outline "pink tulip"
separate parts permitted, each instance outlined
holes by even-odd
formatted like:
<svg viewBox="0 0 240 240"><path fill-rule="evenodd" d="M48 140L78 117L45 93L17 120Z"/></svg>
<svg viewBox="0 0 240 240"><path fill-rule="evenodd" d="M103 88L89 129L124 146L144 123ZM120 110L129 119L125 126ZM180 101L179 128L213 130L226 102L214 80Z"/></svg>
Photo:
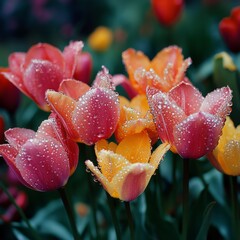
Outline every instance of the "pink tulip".
<svg viewBox="0 0 240 240"><path fill-rule="evenodd" d="M120 114L120 109L118 95L114 90L113 84L106 68L103 68L102 72L99 72L91 88L85 83L71 79L64 80L61 84L58 92L49 89L46 94L47 99L53 111L58 114L72 139L76 141L91 145L102 139L108 139L115 131Z"/></svg>
<svg viewBox="0 0 240 240"><path fill-rule="evenodd" d="M83 43L79 41L71 42L62 52L57 48L49 44L43 43L36 44L29 49L27 53L22 53L18 52L14 53L9 56L9 66L10 72L3 73L5 77L36 103L42 109L49 112L49 107L45 99L45 93L47 89L58 90L60 84L64 78L68 78L77 77L81 76L82 81L82 74L88 78L89 78L91 69L91 59L89 56L87 60L81 61ZM83 62L83 66L78 66ZM85 79L86 83L90 79Z"/></svg>
<svg viewBox="0 0 240 240"><path fill-rule="evenodd" d="M164 142L169 142L172 146L172 150L180 155L184 158L198 158L203 156L212 151L217 145L226 117L231 111L231 103L232 95L229 87L225 87L216 90L210 93L204 98L198 90L190 84L182 81L180 84L173 88L168 93L164 93L154 88L147 88L147 95L152 115L153 114L159 137Z"/></svg>
<svg viewBox="0 0 240 240"><path fill-rule="evenodd" d="M79 150L77 144L69 139L58 118L52 114L48 120L43 121L36 132L32 130L21 128L16 128L10 129L5 132L5 136L9 144L0 145L0 153L3 157L8 165L18 178L23 185L38 191L47 191L57 189L65 185L70 175L75 171L78 161Z"/></svg>

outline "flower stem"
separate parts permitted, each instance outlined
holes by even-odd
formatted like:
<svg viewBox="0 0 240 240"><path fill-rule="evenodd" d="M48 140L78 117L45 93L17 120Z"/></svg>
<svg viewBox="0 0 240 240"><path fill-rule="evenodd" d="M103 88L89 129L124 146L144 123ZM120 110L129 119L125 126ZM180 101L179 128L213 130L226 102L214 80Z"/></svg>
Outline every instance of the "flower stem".
<svg viewBox="0 0 240 240"><path fill-rule="evenodd" d="M130 206L130 202L123 202L125 203L125 207L127 215L128 222L130 231L131 239L132 240L134 240L135 239L134 234L134 224L132 215Z"/></svg>
<svg viewBox="0 0 240 240"><path fill-rule="evenodd" d="M111 196L106 192L108 203L110 209L113 222L116 234L117 240L121 240L121 234L119 226L117 219L117 218L114 205L113 204L113 200Z"/></svg>
<svg viewBox="0 0 240 240"><path fill-rule="evenodd" d="M238 215L239 211L238 207L237 188L237 177L233 176L230 176L231 194L232 213L232 217L233 231L234 235L233 236L234 238L232 239L236 240L238 239L239 233L239 219Z"/></svg>
<svg viewBox="0 0 240 240"><path fill-rule="evenodd" d="M3 183L0 180L0 186L5 194L6 194L13 205L14 205L21 217L25 222L27 226L31 232L33 237L34 237L35 240L41 240L40 236L37 233L30 223L28 219L21 208L19 207L14 198Z"/></svg>
<svg viewBox="0 0 240 240"><path fill-rule="evenodd" d="M189 159L183 159L183 211L182 228L182 238L183 240L187 240L188 225L189 205Z"/></svg>
<svg viewBox="0 0 240 240"><path fill-rule="evenodd" d="M80 237L78 233L76 224L75 220L74 213L72 206L69 201L68 196L64 187L63 187L59 189L58 190L60 195L64 206L67 213L72 230L73 234L75 240L80 240Z"/></svg>

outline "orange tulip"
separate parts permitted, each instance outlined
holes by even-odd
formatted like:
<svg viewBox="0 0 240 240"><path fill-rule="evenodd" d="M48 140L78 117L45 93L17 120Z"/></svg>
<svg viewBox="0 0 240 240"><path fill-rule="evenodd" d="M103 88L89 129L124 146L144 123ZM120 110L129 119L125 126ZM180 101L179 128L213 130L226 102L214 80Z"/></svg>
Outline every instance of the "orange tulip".
<svg viewBox="0 0 240 240"><path fill-rule="evenodd" d="M153 121L153 117L150 111L146 96L147 95L139 95L135 97L130 101L123 97L120 97L120 106L121 108L119 121L115 132L115 136L117 141L119 142L123 140L126 136L141 132L145 130L147 131L151 139L153 145L155 143L158 138L157 130Z"/></svg>
<svg viewBox="0 0 240 240"><path fill-rule="evenodd" d="M114 198L118 198L124 201L131 201L137 198L146 188L152 176L158 167L159 163L163 158L164 154L169 150L170 146L166 143L160 145L151 155L151 141L146 131L125 137L117 146L114 142L109 143L105 140L101 140L95 144L95 151L99 167L95 167L91 161L87 160L85 163L88 169L92 172L102 185L107 192Z"/></svg>
<svg viewBox="0 0 240 240"><path fill-rule="evenodd" d="M123 52L122 56L127 72L128 72L130 81L133 87L141 94L146 94L146 86L151 86L165 92L170 90L174 86L185 79L185 72L191 63L191 58L184 59L182 54L182 50L176 46L170 46L162 50L156 55L152 61L140 51L136 51L133 49L129 49Z"/></svg>
<svg viewBox="0 0 240 240"><path fill-rule="evenodd" d="M53 111L57 113L67 130L71 138L75 141L84 143L88 145L92 145L101 139L107 139L113 134L116 128L119 117L120 111L118 95L114 90L108 70L104 69L97 76L91 89L86 83L71 79L65 80L60 85L59 92L48 90L46 95L49 103Z"/></svg>
<svg viewBox="0 0 240 240"><path fill-rule="evenodd" d="M239 176L240 174L240 125L236 128L235 129L234 124L232 121L228 116L227 119L222 131L222 135L221 136L218 144L216 148L212 152L207 155L208 158L214 167L225 174L233 176Z"/></svg>

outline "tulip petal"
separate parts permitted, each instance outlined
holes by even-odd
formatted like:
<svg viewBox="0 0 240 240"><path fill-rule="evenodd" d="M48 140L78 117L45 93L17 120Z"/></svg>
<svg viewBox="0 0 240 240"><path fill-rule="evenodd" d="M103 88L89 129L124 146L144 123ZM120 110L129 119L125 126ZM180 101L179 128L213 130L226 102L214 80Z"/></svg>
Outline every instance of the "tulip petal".
<svg viewBox="0 0 240 240"><path fill-rule="evenodd" d="M111 182L113 177L124 167L128 165L129 165L129 161L123 156L113 153L115 152L105 150L101 150L98 154L98 156L97 160L101 171L103 175L107 178L109 182Z"/></svg>
<svg viewBox="0 0 240 240"><path fill-rule="evenodd" d="M166 153L170 148L170 144L166 143L162 143L164 144L159 145L154 151L151 156L149 163L155 168L153 169L157 169L160 162L161 161L162 161L164 156Z"/></svg>
<svg viewBox="0 0 240 240"><path fill-rule="evenodd" d="M116 93L110 90L103 88L94 88L89 91L79 99L73 114L73 123L76 127L79 137L86 145L91 145L104 138L108 138L112 135L116 128L120 113L118 97Z"/></svg>
<svg viewBox="0 0 240 240"><path fill-rule="evenodd" d="M230 88L228 87L222 87L224 88L217 89L214 91L208 94L205 98L200 109L200 111L205 112L207 112L214 115L218 115L220 117L224 118L229 114L231 110L231 106L232 92Z"/></svg>
<svg viewBox="0 0 240 240"><path fill-rule="evenodd" d="M73 99L61 93L49 90L48 90L46 94L47 99L51 107L61 120L62 122L69 134L72 139L78 139L78 135L72 122L72 117L74 109L75 109L76 103Z"/></svg>
<svg viewBox="0 0 240 240"><path fill-rule="evenodd" d="M94 166L92 162L89 160L85 161L85 163L87 167L94 175L97 179L102 185L105 190L113 197L114 197L118 198L119 194L116 192L112 186L112 185L108 180L100 171L98 168L99 167Z"/></svg>
<svg viewBox="0 0 240 240"><path fill-rule="evenodd" d="M116 152L116 153L125 157L129 162L134 163L139 162L143 163L147 163L151 155L151 141L148 135L144 130L143 132L128 136L121 141L117 147Z"/></svg>
<svg viewBox="0 0 240 240"><path fill-rule="evenodd" d="M170 143L174 145L174 141L173 130L176 124L177 124L183 121L186 117L186 116L183 110L177 106L174 102L170 101L167 96L163 93L159 91L158 93L152 96L148 94L148 100L150 106L151 112L154 117L154 119L160 139L164 142L166 142ZM151 91L151 88L148 88L148 93Z"/></svg>
<svg viewBox="0 0 240 240"><path fill-rule="evenodd" d="M69 166L68 157L64 150L63 152L62 146L59 142L54 139L49 137L45 137L44 139L33 139L28 141L24 144L15 161L17 167L21 173L23 178L31 187L40 191L47 191L57 189L63 186L67 181L70 174L70 170Z"/></svg>
<svg viewBox="0 0 240 240"><path fill-rule="evenodd" d="M23 81L26 88L31 94L34 98L33 100L44 110L48 110L48 107L45 98L45 93L47 89L56 90L58 90L60 84L62 80L62 69L59 68L59 66L52 63L48 61L40 60L32 60L31 62L24 73L24 76Z"/></svg>
<svg viewBox="0 0 240 240"><path fill-rule="evenodd" d="M33 59L40 60L45 60L52 63L52 64L57 65L62 71L64 68L64 59L60 50L57 48L49 44L45 43L40 43L31 47L26 54L25 63L24 65L26 69L30 65Z"/></svg>
<svg viewBox="0 0 240 240"><path fill-rule="evenodd" d="M181 82L181 83L172 89L168 92L169 99L173 100L185 113L187 116L194 113L198 112L204 99L201 93L192 85L185 82Z"/></svg>
<svg viewBox="0 0 240 240"><path fill-rule="evenodd" d="M87 92L90 88L88 85L82 82L76 80L70 79L66 79L62 81L59 88L59 91L63 92L63 93L77 101L78 101L79 98Z"/></svg>
<svg viewBox="0 0 240 240"><path fill-rule="evenodd" d="M23 65L25 61L26 54L21 52L18 52L10 54L9 58L8 59L9 64L9 68L13 74L17 76L20 79L18 80L22 80L21 76L22 78Z"/></svg>
<svg viewBox="0 0 240 240"><path fill-rule="evenodd" d="M81 54L83 46L83 42L79 41L74 41L69 44L69 45L65 47L63 52L63 56L65 60L66 65L65 66L65 72L64 77L67 78L72 78L74 74L75 70L77 66L77 59L80 58L80 54Z"/></svg>
<svg viewBox="0 0 240 240"><path fill-rule="evenodd" d="M23 144L25 144L26 141L35 137L35 132L33 130L21 128L12 128L14 129L9 129L5 132L5 136L9 144L13 146L16 150L20 150Z"/></svg>
<svg viewBox="0 0 240 240"><path fill-rule="evenodd" d="M0 155L2 155L5 161L9 167L14 173L20 182L24 185L30 188L33 188L23 179L19 170L16 166L15 161L16 156L18 155L18 151L13 147L8 144L3 144L1 145L0 146Z"/></svg>
<svg viewBox="0 0 240 240"><path fill-rule="evenodd" d="M191 115L183 121L175 126L174 131L174 135L175 145L178 153L184 158L199 158L205 155L216 147L220 136L223 125L222 119L216 116L206 113L199 112L195 114Z"/></svg>
<svg viewBox="0 0 240 240"><path fill-rule="evenodd" d="M117 144L113 142L108 143L105 139L102 139L100 140L96 143L94 147L97 158L98 158L98 153L102 150L108 150L114 152L115 152L116 148L117 148Z"/></svg>
<svg viewBox="0 0 240 240"><path fill-rule="evenodd" d="M112 188L117 190L119 193L119 199L123 200L124 201L131 201L137 198L145 189L154 171L154 169L150 164L136 163L135 164L129 165L124 168L120 171L118 173L113 179L112 184Z"/></svg>

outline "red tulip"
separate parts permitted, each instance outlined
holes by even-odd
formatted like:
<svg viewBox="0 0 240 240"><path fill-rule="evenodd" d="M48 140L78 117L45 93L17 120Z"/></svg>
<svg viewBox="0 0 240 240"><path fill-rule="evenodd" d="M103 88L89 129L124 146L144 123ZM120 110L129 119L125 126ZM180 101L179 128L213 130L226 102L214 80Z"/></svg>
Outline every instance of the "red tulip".
<svg viewBox="0 0 240 240"><path fill-rule="evenodd" d="M52 115L49 119L42 122L36 133L32 130L21 128L16 128L10 129L5 132L5 136L9 144L0 145L0 153L3 157L11 169L19 179L21 183L28 187L38 191L47 191L57 189L65 185L69 177L75 171L78 161L78 156L79 150L77 144L69 139L63 127L58 119Z"/></svg>
<svg viewBox="0 0 240 240"><path fill-rule="evenodd" d="M169 26L174 24L179 18L182 12L184 4L184 0L152 0L152 6L155 14L160 23L166 26Z"/></svg>
<svg viewBox="0 0 240 240"><path fill-rule="evenodd" d="M7 72L9 72L9 69L5 68L0 68L0 108L2 108L10 112L11 113L15 111L19 105L20 101L20 91L10 82L8 80L2 73Z"/></svg>
<svg viewBox="0 0 240 240"><path fill-rule="evenodd" d="M230 17L223 18L220 23L219 26L219 30L226 44L232 52L236 52L236 53L240 51L240 7L235 7L232 11Z"/></svg>
<svg viewBox="0 0 240 240"><path fill-rule="evenodd" d="M82 80L81 72L87 78L91 75L87 72L91 70L91 62L90 57L85 66L80 67L81 59L83 43L79 41L80 42L71 42L62 52L54 46L44 43L40 43L31 47L27 53L14 53L9 56L9 66L10 72L5 72L4 76L17 87L26 95L39 105L41 109L48 111L49 107L45 99L45 93L47 89L58 90L60 84L64 78L81 77ZM88 79L84 80L88 82Z"/></svg>
<svg viewBox="0 0 240 240"><path fill-rule="evenodd" d="M204 98L198 90L190 84L185 82L182 82L167 93L165 93L153 88L147 88L147 95L152 115L153 114L159 137L164 142L169 142L172 146L172 150L180 155L184 158L198 158L203 156L212 151L217 145L227 114L229 114L231 110L231 101L232 97L230 87L225 87L216 90L210 93Z"/></svg>
<svg viewBox="0 0 240 240"><path fill-rule="evenodd" d="M91 89L86 83L71 79L65 80L60 85L59 92L48 90L46 94L47 99L53 111L58 114L72 139L78 142L82 142L88 145L92 145L101 139L107 139L113 134L116 128L120 113L120 109L118 95L114 90L112 85L111 78L106 69L104 68L102 72L98 73L98 74Z"/></svg>

